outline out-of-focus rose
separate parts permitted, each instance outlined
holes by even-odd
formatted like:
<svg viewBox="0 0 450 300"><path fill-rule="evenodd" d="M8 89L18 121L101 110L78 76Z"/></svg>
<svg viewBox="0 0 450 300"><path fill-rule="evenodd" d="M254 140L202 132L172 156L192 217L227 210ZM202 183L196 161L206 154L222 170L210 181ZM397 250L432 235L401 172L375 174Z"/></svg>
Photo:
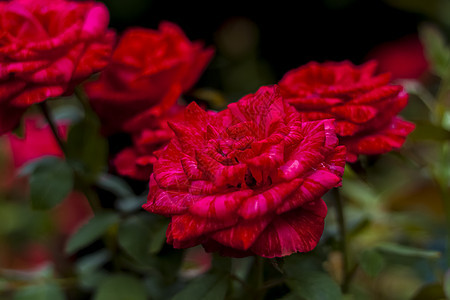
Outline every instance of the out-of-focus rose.
<svg viewBox="0 0 450 300"><path fill-rule="evenodd" d="M38 116L30 116L24 119L24 137L20 138L12 134L7 134L6 136L10 146L10 150L14 168L18 169L31 161L48 155L52 156L63 157L63 154L50 128L44 120ZM56 207L52 214L59 232L67 236L71 234L84 222L92 216L92 211L85 196L78 192L72 191L60 205ZM68 122L59 122L57 127L61 137L66 138L68 126Z"/></svg>
<svg viewBox="0 0 450 300"><path fill-rule="evenodd" d="M63 154L57 142L54 137L52 132L45 120L39 116L27 116L24 120L24 134L22 138L10 133L6 135L8 139L15 168L20 168L28 162L42 157L48 155L52 156L63 157ZM58 132L62 138L66 139L68 128L68 122L58 122Z"/></svg>
<svg viewBox="0 0 450 300"><path fill-rule="evenodd" d="M177 121L181 120L184 114L184 107L179 105L174 105L168 112L159 118L152 118L145 120L145 125L137 126L144 129L133 134L132 135L133 142L132 146L126 148L117 154L113 160L113 164L116 170L120 175L129 177L137 180L148 181L153 168L153 163L157 160L153 152L160 149L169 143L170 139L175 135L168 125L167 121Z"/></svg>
<svg viewBox="0 0 450 300"><path fill-rule="evenodd" d="M18 124L22 115L29 106L35 103L41 102L50 97L60 96L71 90L73 86L107 65L113 46L115 34L107 29L109 18L108 10L103 4L92 1L83 2L59 0L14 0L0 2L0 134L10 131Z"/></svg>
<svg viewBox="0 0 450 300"><path fill-rule="evenodd" d="M195 102L188 105L185 111L184 122L168 123L176 135L165 148L156 153L158 160L154 165L154 170L150 180L150 189L147 202L143 207L148 211L170 217L171 221L167 231L167 240L176 248L187 248L201 243L208 252L217 251L223 255L240 257L250 255L259 255L265 257L280 257L296 252L310 251L316 246L322 234L327 208L321 197L328 190L340 184L345 164L345 146L339 146L332 120L303 122L295 109L283 101L277 86L262 87L254 94L248 95L219 113L203 111Z"/></svg>
<svg viewBox="0 0 450 300"><path fill-rule="evenodd" d="M418 36L416 35L410 35L394 41L384 43L379 45L370 51L367 56L367 59L372 60L376 60L378 63L377 71L381 73L390 72L393 80L400 79L419 79L428 69L428 63L425 56L423 47Z"/></svg>
<svg viewBox="0 0 450 300"><path fill-rule="evenodd" d="M99 80L86 83L85 89L91 101L92 106L102 121L104 133L109 134L119 131L125 131L129 132L143 129L135 127L142 118L154 118L161 117L177 100L182 93L187 91L194 85L212 57L214 51L210 48L204 49L202 42L190 42L177 25L167 22L162 22L157 30L142 28L132 28L124 32L113 54L112 62L101 74Z"/></svg>
<svg viewBox="0 0 450 300"><path fill-rule="evenodd" d="M288 102L296 107L303 120L335 119L336 132L341 143L347 146L347 161L355 163L359 154L368 155L382 154L401 147L405 141L407 136L415 128L414 124L403 120L397 116L407 104L408 96L401 85L389 85L390 75L386 73L375 75L376 63L372 61L357 67L346 60L344 62L330 62L322 63L312 62L286 73L279 83L283 95Z"/></svg>

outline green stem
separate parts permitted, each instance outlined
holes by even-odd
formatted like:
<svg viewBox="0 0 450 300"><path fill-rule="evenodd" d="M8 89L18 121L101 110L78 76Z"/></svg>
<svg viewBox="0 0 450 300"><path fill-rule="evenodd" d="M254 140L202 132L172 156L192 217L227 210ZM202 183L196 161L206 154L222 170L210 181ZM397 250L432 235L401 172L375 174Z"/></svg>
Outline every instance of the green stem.
<svg viewBox="0 0 450 300"><path fill-rule="evenodd" d="M54 136L62 152L64 153L65 157L67 157L67 151L65 143L59 134L57 126L53 120L53 119L50 114L46 101L39 103L39 106L46 120L49 125Z"/></svg>
<svg viewBox="0 0 450 300"><path fill-rule="evenodd" d="M265 292L265 288L263 287L264 283L264 258L256 255L254 264L255 280L255 292L254 299L264 299Z"/></svg>
<svg viewBox="0 0 450 300"><path fill-rule="evenodd" d="M97 195L87 183L72 164L68 163L71 167L73 171L75 176L79 183L80 189L86 197L94 213L98 212L101 208L100 202ZM50 127L53 134L61 150L64 154L64 156L67 160L68 153L65 141L61 137L58 131L58 128L51 115L46 102L45 101L40 103L39 102L39 106L42 112L42 113Z"/></svg>
<svg viewBox="0 0 450 300"><path fill-rule="evenodd" d="M350 278L348 253L347 240L347 236L345 220L344 210L341 196L339 191L336 187L335 189L333 189L334 192L335 206L338 226L340 238L340 248L342 256L342 279L341 288L344 294L348 291Z"/></svg>

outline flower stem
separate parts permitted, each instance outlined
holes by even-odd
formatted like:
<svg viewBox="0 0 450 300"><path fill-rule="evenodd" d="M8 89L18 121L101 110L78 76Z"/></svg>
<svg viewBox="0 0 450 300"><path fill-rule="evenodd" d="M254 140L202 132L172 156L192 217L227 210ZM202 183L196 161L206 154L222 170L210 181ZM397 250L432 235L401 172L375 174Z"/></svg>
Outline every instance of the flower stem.
<svg viewBox="0 0 450 300"><path fill-rule="evenodd" d="M69 163L69 165L73 170L75 176L78 181L81 190L86 197L90 205L93 212L95 213L102 209L98 197L83 177L77 170L73 165ZM65 142L61 137L58 131L57 125L55 123L51 115L47 105L45 101L40 103L39 102L39 106L42 112L42 113L50 127L53 134L60 148L63 153L66 160L68 156L67 148Z"/></svg>
<svg viewBox="0 0 450 300"><path fill-rule="evenodd" d="M46 101L39 103L39 106L46 120L49 125L54 136L61 150L64 154L65 157L67 157L67 151L65 143L61 137L58 131L58 129L50 114Z"/></svg>
<svg viewBox="0 0 450 300"><path fill-rule="evenodd" d="M333 189L334 192L335 206L338 226L340 238L340 248L342 256L342 277L341 288L343 293L347 293L349 286L349 281L351 277L349 271L349 266L347 240L347 235L346 230L344 210L342 200L340 193L337 188Z"/></svg>
<svg viewBox="0 0 450 300"><path fill-rule="evenodd" d="M265 289L263 286L264 284L264 258L259 256L255 256L254 267L254 282L255 286L254 291L254 299L258 299L259 300L264 299Z"/></svg>

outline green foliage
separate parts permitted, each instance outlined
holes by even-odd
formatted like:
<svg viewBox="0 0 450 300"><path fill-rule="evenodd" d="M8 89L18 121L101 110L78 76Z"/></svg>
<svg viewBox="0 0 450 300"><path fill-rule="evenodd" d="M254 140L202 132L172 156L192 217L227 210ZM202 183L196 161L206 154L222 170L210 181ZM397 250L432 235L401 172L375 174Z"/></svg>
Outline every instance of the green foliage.
<svg viewBox="0 0 450 300"><path fill-rule="evenodd" d="M105 278L101 283L97 290L93 299L96 300L146 300L147 298L145 288L141 280L133 275L123 273L125 274L117 273L119 274L112 274Z"/></svg>
<svg viewBox="0 0 450 300"><path fill-rule="evenodd" d="M69 240L66 246L65 251L69 254L73 254L77 251L90 244L102 236L112 226L117 224L119 220L119 215L113 212L106 211L97 214L87 223L78 230Z"/></svg>
<svg viewBox="0 0 450 300"><path fill-rule="evenodd" d="M339 285L327 274L323 272L311 271L307 271L302 276L298 276L295 278L291 278L285 281L295 295L299 296L301 299L310 300L335 300L342 299L341 291Z"/></svg>
<svg viewBox="0 0 450 300"><path fill-rule="evenodd" d="M182 290L175 295L171 300L197 299L208 300L218 300L225 299L228 287L228 280L226 276L222 275L213 274L209 274L204 276L199 277L193 280Z"/></svg>
<svg viewBox="0 0 450 300"><path fill-rule="evenodd" d="M380 253L374 249L368 249L361 254L360 261L361 267L369 276L374 277L378 276L378 275L386 265L386 261Z"/></svg>
<svg viewBox="0 0 450 300"><path fill-rule="evenodd" d="M49 209L60 203L69 193L72 189L74 184L74 175L70 166L64 160L56 158L49 158L39 161L35 164L29 180L30 184L30 196L33 209Z"/></svg>
<svg viewBox="0 0 450 300"><path fill-rule="evenodd" d="M449 77L450 73L450 50L445 41L444 37L440 31L433 25L428 24L419 28L420 36L425 48L426 55L433 71L437 75L443 78Z"/></svg>
<svg viewBox="0 0 450 300"><path fill-rule="evenodd" d="M95 182L100 173L106 169L108 150L108 145L107 141L100 133L100 129L101 125L96 114L88 107L85 108L85 117L80 121L74 124L70 127L67 139L67 159L77 171L81 173L82 177L88 182Z"/></svg>
<svg viewBox="0 0 450 300"><path fill-rule="evenodd" d="M59 285L52 283L43 283L36 285L29 285L22 288L17 291L14 296L14 300L50 300L48 299L55 300L63 300L67 299Z"/></svg>

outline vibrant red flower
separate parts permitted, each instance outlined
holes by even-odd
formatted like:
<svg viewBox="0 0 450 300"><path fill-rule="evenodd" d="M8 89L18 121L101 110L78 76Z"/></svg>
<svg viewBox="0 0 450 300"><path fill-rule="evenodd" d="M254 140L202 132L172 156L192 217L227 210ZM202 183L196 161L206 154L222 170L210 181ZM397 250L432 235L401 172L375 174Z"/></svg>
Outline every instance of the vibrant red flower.
<svg viewBox="0 0 450 300"><path fill-rule="evenodd" d="M427 60L425 56L423 47L418 36L416 35L411 35L392 41L383 43L377 46L368 53L367 58L371 60L376 60L378 63L378 72L390 72L393 80L398 79L419 79L429 68Z"/></svg>
<svg viewBox="0 0 450 300"><path fill-rule="evenodd" d="M153 152L163 147L169 143L174 134L168 125L167 121L179 121L183 116L184 107L179 105L174 105L171 109L162 116L158 118L145 118L141 121L146 121L146 124L138 127L143 129L132 134L133 143L132 146L126 148L117 154L113 160L113 164L116 170L120 175L129 177L138 180L148 181L153 168L153 163L157 160Z"/></svg>
<svg viewBox="0 0 450 300"><path fill-rule="evenodd" d="M355 66L347 61L342 62L328 62L320 64L316 62L312 62L286 73L279 83L283 95L288 102L296 107L303 120L335 119L336 132L342 144L347 145L347 161L355 162L360 154L371 155L385 153L401 147L405 141L407 136L415 128L414 124L403 120L397 116L403 108L407 105L408 95L400 85L389 85L390 75L386 73L375 75L376 62L369 62L360 66Z"/></svg>
<svg viewBox="0 0 450 300"><path fill-rule="evenodd" d="M280 257L296 252L310 251L316 246L322 234L327 208L321 197L328 190L340 184L345 164L345 146L338 146L332 120L303 122L296 111L282 99L277 86L261 87L257 93L248 95L219 113L203 111L195 102L187 105L183 122L169 123L176 136L164 149L156 153L158 159L154 166L147 203L143 207L148 211L170 217L171 221L167 231L167 240L176 248L184 248L202 244L208 252L217 251L226 256L238 256L257 255L265 257Z"/></svg>
<svg viewBox="0 0 450 300"><path fill-rule="evenodd" d="M29 106L35 103L41 102L50 97L60 96L69 91L73 86L107 65L112 48L115 36L113 32L107 30L109 19L108 11L103 4L91 1L82 2L59 0L13 0L0 2L0 134L6 133L18 125L22 115Z"/></svg>
<svg viewBox="0 0 450 300"><path fill-rule="evenodd" d="M174 104L182 93L187 91L193 86L212 57L213 49L203 49L202 43L189 41L182 31L177 25L167 22L162 22L157 30L138 28L128 29L121 38L114 52L111 64L103 71L98 80L87 83L85 88L94 109L102 121L105 134L109 134L119 131L125 131L129 132L144 129L136 126L142 119L160 117Z"/></svg>

